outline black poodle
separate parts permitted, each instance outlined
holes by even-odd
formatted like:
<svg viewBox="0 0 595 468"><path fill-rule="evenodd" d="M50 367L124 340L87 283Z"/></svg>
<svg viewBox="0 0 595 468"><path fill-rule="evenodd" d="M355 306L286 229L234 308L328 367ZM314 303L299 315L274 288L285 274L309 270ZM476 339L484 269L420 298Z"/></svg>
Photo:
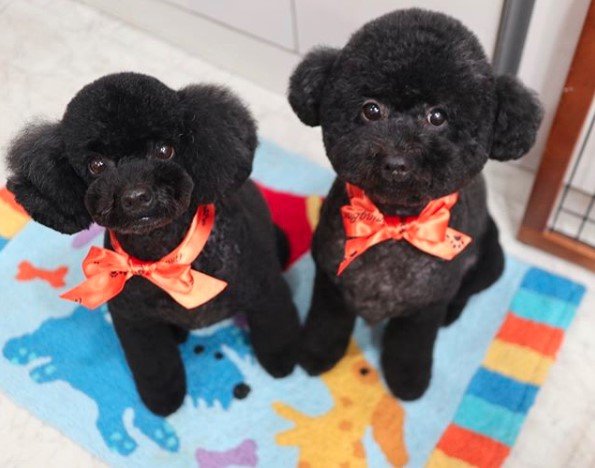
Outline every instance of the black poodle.
<svg viewBox="0 0 595 468"><path fill-rule="evenodd" d="M130 277L122 292L109 301L108 307L141 398L148 408L158 415L169 415L182 404L186 391L186 377L177 344L186 339L189 329L208 326L240 312L246 313L256 357L271 376L282 377L291 372L297 359L299 320L288 287L281 274L286 244L282 233L274 227L266 205L257 188L249 179L257 140L255 123L246 107L230 92L218 86L194 85L175 91L154 78L134 73L107 75L84 87L70 102L61 121L30 126L13 142L8 155L10 175L7 186L35 220L63 233L72 233L85 229L94 221L108 229L127 254L143 261L158 261L178 246L184 238L199 207L214 204L215 214L214 226L202 251L192 263L192 269L226 282L227 288L200 307L185 308L162 289L139 275ZM113 249L110 235L105 236L105 247Z"/></svg>
<svg viewBox="0 0 595 468"><path fill-rule="evenodd" d="M321 126L326 152L338 176L323 206L312 249L317 268L311 308L305 326L300 363L313 376L330 369L344 354L357 314L373 324L388 318L384 333L381 363L387 384L396 396L406 400L420 398L430 383L434 342L440 327L457 320L470 296L492 285L503 272L504 261L496 227L487 210L485 183L480 173L489 158L502 161L520 158L531 148L543 114L535 95L512 76L495 76L476 37L457 20L438 13L415 9L392 12L361 27L343 49L319 48L310 52L291 76L288 99L298 117L309 126Z"/></svg>

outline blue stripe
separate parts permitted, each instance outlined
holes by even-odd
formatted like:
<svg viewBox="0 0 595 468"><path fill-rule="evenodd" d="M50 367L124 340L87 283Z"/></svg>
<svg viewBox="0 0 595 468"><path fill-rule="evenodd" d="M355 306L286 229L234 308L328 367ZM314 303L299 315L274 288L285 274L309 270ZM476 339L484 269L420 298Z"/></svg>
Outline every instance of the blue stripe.
<svg viewBox="0 0 595 468"><path fill-rule="evenodd" d="M486 436L508 446L513 445L519 433L525 418L525 414L517 413L511 411L501 406L492 404L484 400L473 395L465 395L452 422L466 429Z"/></svg>
<svg viewBox="0 0 595 468"><path fill-rule="evenodd" d="M4 238L5 237L0 236L0 250L1 250L5 247L8 242L8 239Z"/></svg>
<svg viewBox="0 0 595 468"><path fill-rule="evenodd" d="M528 289L520 289L515 295L510 306L510 311L520 317L563 329L568 327L575 315L577 306L571 303L562 301L554 297L543 295Z"/></svg>
<svg viewBox="0 0 595 468"><path fill-rule="evenodd" d="M483 399L492 404L501 406L513 412L520 413L526 413L533 404L538 390L536 386L520 382L497 373L489 371L482 366L474 376L470 383L466 393L471 394Z"/></svg>
<svg viewBox="0 0 595 468"><path fill-rule="evenodd" d="M522 288L541 294L556 298L562 301L571 303L575 305L579 304L585 292L585 287L568 279L552 274L537 268L531 268L524 277L521 287Z"/></svg>

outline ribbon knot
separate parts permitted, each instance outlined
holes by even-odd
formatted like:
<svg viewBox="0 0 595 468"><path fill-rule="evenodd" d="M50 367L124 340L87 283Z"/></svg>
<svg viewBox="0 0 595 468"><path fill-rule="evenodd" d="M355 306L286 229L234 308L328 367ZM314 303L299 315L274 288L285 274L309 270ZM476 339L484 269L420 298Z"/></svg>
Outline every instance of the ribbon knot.
<svg viewBox="0 0 595 468"><path fill-rule="evenodd" d="M129 269L132 275L137 275L142 276L149 275L154 272L158 270L159 264L160 262L151 263L143 262L138 262L133 258L129 258L128 261Z"/></svg>
<svg viewBox="0 0 595 468"><path fill-rule="evenodd" d="M228 283L192 269L191 265L203 249L213 227L215 210L213 205L205 205L199 207L187 234L178 247L161 259L154 262L139 260L127 254L121 246L113 232L109 233L113 250L96 247L92 247L83 262L83 270L86 280L75 288L61 295L62 298L74 301L90 308L95 308L111 299L120 293L131 276L140 276L150 281L165 291L177 302L187 309L198 307L216 296L226 287Z"/></svg>
<svg viewBox="0 0 595 468"><path fill-rule="evenodd" d="M404 236L406 232L414 227L412 224L399 220L395 223L391 223L391 220L387 218L386 221L387 221L386 228L391 238L397 240L401 240Z"/></svg>
<svg viewBox="0 0 595 468"><path fill-rule="evenodd" d="M404 239L419 249L431 255L447 260L451 260L463 250L472 241L470 237L449 227L450 210L458 200L458 194L456 193L431 201L418 216L401 217L397 216L384 216L360 188L347 183L346 188L350 204L342 207L341 212L346 235L345 256L338 269L339 276L352 261L372 246L390 239L398 241Z"/></svg>

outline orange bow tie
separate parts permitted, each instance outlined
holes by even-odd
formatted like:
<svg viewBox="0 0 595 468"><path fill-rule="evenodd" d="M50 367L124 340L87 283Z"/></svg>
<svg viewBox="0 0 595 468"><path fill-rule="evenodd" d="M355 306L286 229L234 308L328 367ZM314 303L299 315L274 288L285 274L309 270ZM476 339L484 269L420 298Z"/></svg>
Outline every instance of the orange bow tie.
<svg viewBox="0 0 595 468"><path fill-rule="evenodd" d="M422 251L445 260L451 260L463 250L472 240L469 236L448 227L450 216L450 210L456 203L459 197L456 193L431 201L418 216L403 217L395 216L384 216L360 188L346 183L346 188L351 204L342 207L341 212L347 239L345 245L345 257L339 266L337 274L340 275L355 258L363 253L372 246L390 239L399 240L404 239Z"/></svg>
<svg viewBox="0 0 595 468"><path fill-rule="evenodd" d="M134 275L142 276L164 290L176 301L187 309L195 308L205 303L217 295L226 287L227 283L192 269L191 264L202 251L214 224L215 212L214 205L204 205L199 207L187 234L179 246L163 258L155 262L139 260L127 254L120 245L113 232L110 232L110 240L114 250L92 247L83 262L83 270L87 279L79 285L59 297L74 301L92 309L106 302L121 292L126 282Z"/></svg>

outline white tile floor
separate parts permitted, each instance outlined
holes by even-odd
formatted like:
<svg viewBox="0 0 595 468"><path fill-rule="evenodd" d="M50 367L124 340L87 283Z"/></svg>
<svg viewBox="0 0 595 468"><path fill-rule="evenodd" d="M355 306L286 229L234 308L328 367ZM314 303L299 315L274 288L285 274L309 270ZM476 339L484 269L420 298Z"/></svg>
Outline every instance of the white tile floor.
<svg viewBox="0 0 595 468"><path fill-rule="evenodd" d="M220 70L182 51L78 3L67 0L0 0L0 154L4 155L10 139L32 117L59 118L69 100L79 88L101 75L117 71L132 70L153 75L175 88L191 82L210 81L229 85L244 98L259 121L261 135L323 164L327 164L318 130L304 127L292 113L284 97L261 88L243 79ZM487 169L490 188L490 206L502 232L502 239L507 252L534 264L568 276L587 285L589 290L580 312L568 333L565 344L547 382L544 386L507 463L512 467L595 467L595 278L591 273L517 242L514 238L532 182L532 175L513 165L490 163ZM0 394L0 467L75 467L103 466L100 462L52 428L43 424ZM0 185L5 181L5 170L0 162Z"/></svg>

